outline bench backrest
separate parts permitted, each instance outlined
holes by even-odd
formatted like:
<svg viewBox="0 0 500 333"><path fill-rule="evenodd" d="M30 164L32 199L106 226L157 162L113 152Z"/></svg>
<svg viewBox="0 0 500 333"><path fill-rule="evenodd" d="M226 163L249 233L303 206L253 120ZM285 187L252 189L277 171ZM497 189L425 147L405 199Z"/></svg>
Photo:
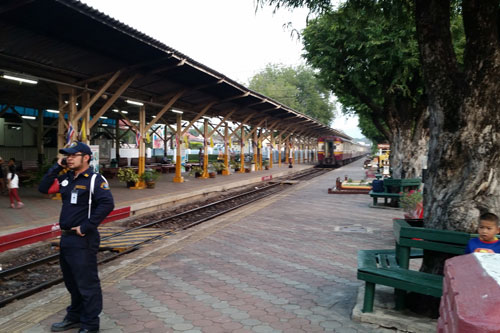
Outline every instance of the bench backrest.
<svg viewBox="0 0 500 333"><path fill-rule="evenodd" d="M412 226L404 220L395 219L393 223L393 229L396 241L398 245L416 248L460 255L465 253L465 248L469 240L475 236L475 235L463 232L444 230L439 230Z"/></svg>
<svg viewBox="0 0 500 333"><path fill-rule="evenodd" d="M405 190L412 189L419 189L417 188L421 185L421 181L419 178L399 179L389 178L387 178L383 180L384 192L389 193L396 193L405 192Z"/></svg>
<svg viewBox="0 0 500 333"><path fill-rule="evenodd" d="M25 160L21 162L22 169L23 171L32 170L37 170L38 168L38 162L34 160Z"/></svg>
<svg viewBox="0 0 500 333"><path fill-rule="evenodd" d="M119 160L118 165L119 167L123 167L128 166L128 160L129 159L125 158L120 157Z"/></svg>

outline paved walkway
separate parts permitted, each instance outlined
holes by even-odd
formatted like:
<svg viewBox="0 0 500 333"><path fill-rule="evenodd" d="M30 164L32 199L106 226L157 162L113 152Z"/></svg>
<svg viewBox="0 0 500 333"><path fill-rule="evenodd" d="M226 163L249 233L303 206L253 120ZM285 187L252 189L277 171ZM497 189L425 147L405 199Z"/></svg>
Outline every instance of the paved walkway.
<svg viewBox="0 0 500 333"><path fill-rule="evenodd" d="M119 262L113 262L99 270L104 291L104 310L101 316L101 333L134 332L386 332L375 326L352 321L350 317L360 283L356 278L356 254L358 249L393 247L391 218L403 216L400 211L368 208L372 200L366 195L327 195L327 188L333 184L336 177L347 175L355 180L363 174L360 161L352 164L307 182L297 184L276 197L266 199L136 252ZM28 299L16 302L0 310L0 332L48 332L52 323L63 318L69 297L61 284Z"/></svg>
<svg viewBox="0 0 500 333"><path fill-rule="evenodd" d="M276 166L272 169L249 173L235 173L228 176L219 175L213 179L197 179L185 173L185 183L173 183L174 174L163 174L158 181L155 189L133 190L127 189L124 183L119 182L116 178L109 180L115 201L115 208L125 207L136 203L147 202L160 199L168 200L168 196L181 195L188 196L192 193L201 190L206 193L226 187L235 186L243 182L251 183L260 181L261 177L271 175L275 177L288 173L312 167L312 165L302 164L297 164L291 169L282 164L281 169ZM53 200L38 192L37 188L29 188L21 187L19 193L25 205L23 209L10 209L8 196L0 198L0 235L21 231L58 222L61 205L60 200Z"/></svg>

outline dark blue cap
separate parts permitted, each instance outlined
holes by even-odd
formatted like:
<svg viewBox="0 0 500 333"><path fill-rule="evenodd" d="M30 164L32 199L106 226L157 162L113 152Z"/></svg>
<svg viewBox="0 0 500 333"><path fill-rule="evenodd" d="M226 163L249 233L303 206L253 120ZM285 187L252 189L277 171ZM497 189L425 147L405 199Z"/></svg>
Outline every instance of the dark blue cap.
<svg viewBox="0 0 500 333"><path fill-rule="evenodd" d="M74 154L80 152L84 154L91 155L92 155L92 152L89 146L81 142L74 141L69 147L65 148L59 150L59 153L67 155Z"/></svg>

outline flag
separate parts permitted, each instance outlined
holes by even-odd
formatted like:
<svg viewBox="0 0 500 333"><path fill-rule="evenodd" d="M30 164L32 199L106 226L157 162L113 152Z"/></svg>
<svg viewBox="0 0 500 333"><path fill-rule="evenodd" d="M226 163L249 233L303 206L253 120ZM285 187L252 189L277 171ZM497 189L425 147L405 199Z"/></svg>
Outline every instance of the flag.
<svg viewBox="0 0 500 333"><path fill-rule="evenodd" d="M214 147L214 143L212 137L210 137L210 147L214 148L212 147Z"/></svg>
<svg viewBox="0 0 500 333"><path fill-rule="evenodd" d="M146 137L146 142L149 143L151 142L151 140L149 132L147 132Z"/></svg>
<svg viewBox="0 0 500 333"><path fill-rule="evenodd" d="M229 148L232 148L232 141L230 137L229 140Z"/></svg>
<svg viewBox="0 0 500 333"><path fill-rule="evenodd" d="M262 148L262 143L259 139L258 143L258 147L259 149Z"/></svg>
<svg viewBox="0 0 500 333"><path fill-rule="evenodd" d="M69 144L70 143L75 131L74 130L73 126L72 125L70 121L67 134L67 140L66 144Z"/></svg>
<svg viewBox="0 0 500 333"><path fill-rule="evenodd" d="M136 144L139 148L141 139L141 135L140 131L137 131L136 134Z"/></svg>
<svg viewBox="0 0 500 333"><path fill-rule="evenodd" d="M86 125L86 121L85 118L82 122L81 129L80 133L81 141L85 141L87 140Z"/></svg>
<svg viewBox="0 0 500 333"><path fill-rule="evenodd" d="M187 148L188 147L189 147L188 135L184 135L184 142Z"/></svg>

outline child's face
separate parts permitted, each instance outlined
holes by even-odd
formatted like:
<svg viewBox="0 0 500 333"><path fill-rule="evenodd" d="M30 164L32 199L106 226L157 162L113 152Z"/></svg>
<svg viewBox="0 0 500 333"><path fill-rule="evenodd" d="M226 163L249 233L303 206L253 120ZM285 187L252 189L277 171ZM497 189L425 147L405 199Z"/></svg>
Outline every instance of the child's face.
<svg viewBox="0 0 500 333"><path fill-rule="evenodd" d="M499 232L499 228L496 224L495 222L486 220L481 220L479 224L478 231L480 240L487 242L490 242L494 240L496 236Z"/></svg>

